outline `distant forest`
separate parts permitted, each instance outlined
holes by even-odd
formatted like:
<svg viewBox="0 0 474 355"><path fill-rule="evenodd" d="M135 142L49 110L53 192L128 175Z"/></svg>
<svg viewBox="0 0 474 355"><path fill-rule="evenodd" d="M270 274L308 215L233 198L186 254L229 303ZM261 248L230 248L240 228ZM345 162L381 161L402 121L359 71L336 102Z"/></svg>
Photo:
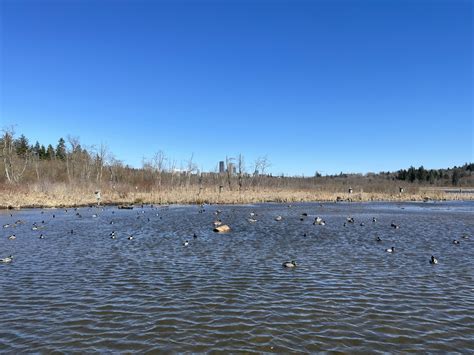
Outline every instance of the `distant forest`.
<svg viewBox="0 0 474 355"><path fill-rule="evenodd" d="M141 169L125 165L112 154L105 145L83 147L77 137L60 138L55 145L50 144L32 143L23 135L15 137L14 129L4 129L0 141L1 154L0 169L0 184L9 185L69 183L85 186L103 187L108 186L118 189L128 186L141 191L148 191L152 189L171 189L177 187L199 186L199 188L215 188L237 190L262 188L315 189L338 191L349 187L367 192L385 191L389 188L394 189L399 186L466 187L474 187L473 171L474 164L468 162L462 166L443 169L427 169L422 166L417 168L411 167L393 172L385 172L361 174L353 174L343 173L323 176L318 173L310 177L286 176L273 176L267 172L271 164L267 157L260 157L246 167L244 156L226 159L226 166L233 166L223 172L199 172L198 167L191 156L189 160L179 165L160 151L156 153L149 159L144 159Z"/></svg>

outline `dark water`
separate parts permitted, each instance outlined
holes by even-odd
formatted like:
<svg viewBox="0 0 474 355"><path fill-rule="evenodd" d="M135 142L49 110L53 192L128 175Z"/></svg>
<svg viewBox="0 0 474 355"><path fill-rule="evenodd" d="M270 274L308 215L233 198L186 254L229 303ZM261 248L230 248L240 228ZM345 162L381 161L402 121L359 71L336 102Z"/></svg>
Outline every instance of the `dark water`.
<svg viewBox="0 0 474 355"><path fill-rule="evenodd" d="M0 352L157 352L203 352L213 350L224 352L312 352L319 351L368 352L419 351L473 353L474 346L474 203L452 203L404 204L375 203L363 204L297 204L289 208L285 205L273 204L250 206L206 206L205 213L198 213L199 207L137 208L130 210L81 208L77 217L74 210L29 210L0 212L1 225L19 220L26 222L15 227L1 228L0 258L13 254L14 262L0 265ZM218 208L223 211L219 217L234 230L223 235L212 233L213 212ZM295 259L299 266L294 269L281 268L282 262ZM311 225L317 215L326 220L326 226ZM258 214L256 223L247 222L251 210ZM342 225L349 215L355 218L355 224ZM431 254L439 259L439 265L429 265ZM34 221L45 228L35 231L30 230ZM392 255L384 251L392 245L396 249ZM117 232L117 240L110 239L109 232ZM284 217L280 223L273 220L278 214ZM390 228L392 222L400 225L400 229ZM310 215L300 222L302 212ZM17 240L7 240L14 232ZM453 245L453 239L461 240L459 245ZM377 234L383 242L374 241ZM126 239L133 232L134 240ZM181 245L188 239L190 246Z"/></svg>

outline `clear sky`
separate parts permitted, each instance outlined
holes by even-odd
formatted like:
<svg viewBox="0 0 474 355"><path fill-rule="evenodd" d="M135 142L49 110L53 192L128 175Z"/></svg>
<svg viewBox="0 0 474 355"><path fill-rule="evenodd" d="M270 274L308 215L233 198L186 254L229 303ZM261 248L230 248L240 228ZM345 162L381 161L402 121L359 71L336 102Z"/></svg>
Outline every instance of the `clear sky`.
<svg viewBox="0 0 474 355"><path fill-rule="evenodd" d="M24 133L32 142L55 145L59 137L78 136L83 145L106 143L117 158L132 166L140 166L143 158L161 150L179 163L194 154L194 160L203 170L214 170L219 160L242 153L249 169L257 156L269 155L272 173L313 175L316 170L323 173L384 171L423 165L428 168L441 168L473 161L473 4L471 0L442 0L223 1L134 1L92 0L50 1L0 0L0 126L15 124L17 133Z"/></svg>

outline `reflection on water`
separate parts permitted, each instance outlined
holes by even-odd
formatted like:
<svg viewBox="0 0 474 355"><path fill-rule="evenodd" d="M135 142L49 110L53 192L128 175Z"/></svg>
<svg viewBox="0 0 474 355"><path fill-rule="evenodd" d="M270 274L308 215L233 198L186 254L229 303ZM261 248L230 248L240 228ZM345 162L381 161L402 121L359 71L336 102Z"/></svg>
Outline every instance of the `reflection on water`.
<svg viewBox="0 0 474 355"><path fill-rule="evenodd" d="M0 230L0 258L12 254L15 260L10 264L0 264L0 315L0 352L44 351L80 352L161 351L183 352L222 351L268 352L359 351L474 351L474 203L403 204L370 203L366 204L299 204L291 206L272 204L249 206L219 206L223 213L216 217L216 206L207 206L203 214L197 206L158 208L146 207L132 210L105 209L31 210L0 212L1 225L21 220L25 222ZM212 222L217 218L230 225L233 231L226 234L212 233ZM282 261L297 260L298 268L283 269ZM325 220L326 226L312 225L316 215ZM429 265L430 255L438 257L439 265ZM250 212L256 212L257 223L249 223ZM385 249L394 246L395 254L386 254ZM355 223L344 223L349 215L355 218ZM399 229L390 228L391 222L401 225ZM7 240L10 234L16 234L16 240ZM41 228L32 231L33 221ZM116 231L116 239L109 238L112 231ZM278 214L284 218L278 222L274 220ZM453 239L461 240L459 245L453 245ZM309 215L300 220L304 211ZM463 239L465 233L472 238Z"/></svg>

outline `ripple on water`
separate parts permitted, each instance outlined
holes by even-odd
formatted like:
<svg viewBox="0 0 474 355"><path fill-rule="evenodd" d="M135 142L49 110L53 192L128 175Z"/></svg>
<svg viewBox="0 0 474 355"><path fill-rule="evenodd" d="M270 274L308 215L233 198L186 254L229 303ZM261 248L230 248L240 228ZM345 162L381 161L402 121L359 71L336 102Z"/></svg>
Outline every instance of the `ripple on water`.
<svg viewBox="0 0 474 355"><path fill-rule="evenodd" d="M208 206L205 213L199 213L197 206L128 210L79 208L82 218L61 210L52 211L25 210L14 212L13 217L0 211L1 225L20 219L26 222L15 229L16 241L8 241L6 231L0 241L1 254L14 254L13 264L0 265L0 312L2 316L0 352L205 352L209 351L258 353L265 352L389 352L393 351L474 352L474 261L474 238L462 240L460 246L453 246L452 240L466 233L474 236L474 203L443 203L428 209L407 204L403 210L394 204L306 204L285 205L221 206L220 218L232 227L232 233L216 234L211 231L215 207ZM293 270L282 268L281 262L295 259L299 266ZM45 221L42 231L31 231L31 223ZM316 215L328 222L325 226L312 225ZM257 222L250 224L247 220L251 211L257 212ZM433 254L441 261L435 267L427 262ZM356 223L343 226L347 216L354 216ZM393 245L397 251L391 256L383 251ZM396 230L389 226L393 221L402 227ZM118 239L111 239L109 234L115 230ZM278 214L284 218L279 222L273 220ZM300 222L302 212L309 214ZM46 235L46 239L38 239L40 233ZM183 247L184 240L189 240L189 246ZM133 233L134 241L126 239ZM383 242L374 241L379 235Z"/></svg>

